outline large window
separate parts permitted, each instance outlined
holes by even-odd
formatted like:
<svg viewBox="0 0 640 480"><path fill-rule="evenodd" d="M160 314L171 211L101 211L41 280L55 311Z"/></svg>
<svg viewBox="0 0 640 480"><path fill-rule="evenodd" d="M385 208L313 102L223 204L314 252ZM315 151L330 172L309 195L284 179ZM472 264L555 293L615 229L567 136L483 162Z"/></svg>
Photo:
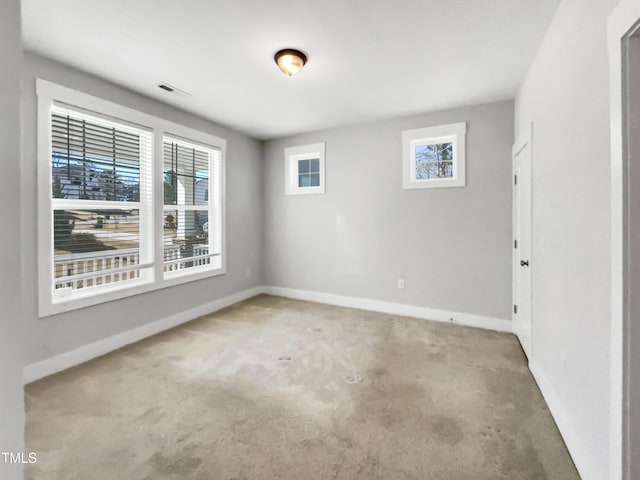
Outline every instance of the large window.
<svg viewBox="0 0 640 480"><path fill-rule="evenodd" d="M221 216L220 193L220 151L169 137L165 137L163 143L164 167L163 171L164 221L163 234L164 268L165 276L171 277L181 271L203 266L220 266L221 258L221 232L219 220Z"/></svg>
<svg viewBox="0 0 640 480"><path fill-rule="evenodd" d="M224 140L41 80L37 84L39 103L39 237L40 315L44 316L209 276L224 273Z"/></svg>
<svg viewBox="0 0 640 480"><path fill-rule="evenodd" d="M151 132L54 104L51 109L51 137L50 186L53 239L53 257L54 297L59 300L70 297L74 292L103 290L132 281L147 281L151 279L149 270L153 261L151 244L152 230L151 179L152 171Z"/></svg>

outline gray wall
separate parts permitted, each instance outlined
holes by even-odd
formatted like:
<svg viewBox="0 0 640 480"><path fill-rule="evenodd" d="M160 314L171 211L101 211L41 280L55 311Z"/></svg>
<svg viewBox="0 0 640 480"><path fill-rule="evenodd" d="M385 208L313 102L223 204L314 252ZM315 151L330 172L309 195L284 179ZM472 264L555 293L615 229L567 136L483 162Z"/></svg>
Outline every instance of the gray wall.
<svg viewBox="0 0 640 480"><path fill-rule="evenodd" d="M70 67L27 52L25 59L23 86L23 199L24 239L23 243L25 270L24 288L27 293L25 319L27 338L25 363L29 364L214 300L262 284L261 263L262 223L260 205L262 190L262 167L259 142L244 135L147 98ZM227 139L227 271L225 275L181 285L50 317L39 319L37 312L36 217L36 107L35 78L41 78L155 115ZM253 276L247 279L245 272L250 267Z"/></svg>
<svg viewBox="0 0 640 480"><path fill-rule="evenodd" d="M317 132L268 141L263 144L264 170L264 260L265 284L381 300L506 319L511 318L511 148L513 141L513 102L502 102ZM403 190L401 175L402 130L467 121L467 187L461 188ZM326 141L326 195L284 196L284 147ZM397 289L397 278L406 279L406 289Z"/></svg>
<svg viewBox="0 0 640 480"><path fill-rule="evenodd" d="M0 356L0 452L23 452L24 411L22 381L23 347L20 276L21 268L19 251L21 247L19 187L20 171L20 80L22 50L20 28L20 0L5 0L0 5L0 64L2 68L0 75L0 132L2 184L0 191L0 217L4 226L0 230L0 263L2 267L0 277ZM22 478L22 465L7 465L0 457L0 479L15 480Z"/></svg>
<svg viewBox="0 0 640 480"><path fill-rule="evenodd" d="M561 420L572 456L584 478L608 479L610 371L610 229L611 225L610 166L609 82L606 20L618 0L601 0L587 3L582 0L563 0L546 35L516 100L516 135L523 130L528 122L533 122L532 161L532 195L533 221L532 264L533 300L532 361L550 389L547 393L554 396L553 414Z"/></svg>

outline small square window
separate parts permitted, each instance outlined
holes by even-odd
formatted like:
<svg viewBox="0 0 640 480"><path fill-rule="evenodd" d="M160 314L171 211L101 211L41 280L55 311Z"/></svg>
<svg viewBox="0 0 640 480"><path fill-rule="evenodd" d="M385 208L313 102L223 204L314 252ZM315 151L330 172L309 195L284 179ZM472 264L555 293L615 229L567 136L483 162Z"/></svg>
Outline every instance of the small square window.
<svg viewBox="0 0 640 480"><path fill-rule="evenodd" d="M405 131L402 133L403 145L403 188L408 189L465 186L465 145L466 123L446 125Z"/></svg>
<svg viewBox="0 0 640 480"><path fill-rule="evenodd" d="M325 193L324 180L324 167L325 143L316 144L289 148L285 148L285 195Z"/></svg>

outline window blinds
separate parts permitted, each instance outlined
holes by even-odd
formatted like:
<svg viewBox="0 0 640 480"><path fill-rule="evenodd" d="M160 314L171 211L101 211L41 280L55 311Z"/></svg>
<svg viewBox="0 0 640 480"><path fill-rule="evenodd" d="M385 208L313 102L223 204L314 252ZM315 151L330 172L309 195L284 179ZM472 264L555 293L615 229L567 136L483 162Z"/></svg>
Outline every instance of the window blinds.
<svg viewBox="0 0 640 480"><path fill-rule="evenodd" d="M173 272L189 268L212 264L212 257L221 256L221 216L220 205L221 201L220 180L220 151L177 140L166 136L163 141L164 225L164 272Z"/></svg>
<svg viewBox="0 0 640 480"><path fill-rule="evenodd" d="M152 206L151 181L152 144L150 131L59 106L54 106L51 115L51 190L53 215L54 289L86 289L140 278L141 272L152 260L150 240Z"/></svg>

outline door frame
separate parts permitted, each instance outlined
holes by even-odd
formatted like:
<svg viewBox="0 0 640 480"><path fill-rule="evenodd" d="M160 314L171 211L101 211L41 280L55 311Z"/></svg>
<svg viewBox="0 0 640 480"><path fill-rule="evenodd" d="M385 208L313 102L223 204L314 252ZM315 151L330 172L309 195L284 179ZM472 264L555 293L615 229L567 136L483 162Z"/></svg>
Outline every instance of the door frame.
<svg viewBox="0 0 640 480"><path fill-rule="evenodd" d="M520 292L517 277L520 268L518 264L519 258L519 251L516 247L516 241L521 241L518 228L520 224L518 198L520 197L515 193L518 186L515 182L515 176L517 172L516 163L516 155L528 146L530 159L529 164L529 180L530 184L529 195L529 244L530 248L529 257L530 269L532 268L533 246L532 240L533 236L533 190L532 192L533 180L532 178L533 166L532 124L529 121L525 126L522 132L516 140L512 148L512 256L512 302L514 306L518 304L517 300ZM527 344L523 349L527 355L529 362L533 356L533 272L531 269L529 288L530 289L529 296L530 300L529 305L529 334ZM516 318L515 307L512 310L512 330L522 344L522 340L518 334L516 326Z"/></svg>
<svg viewBox="0 0 640 480"><path fill-rule="evenodd" d="M628 147L628 114L626 101L629 93L627 88L628 80L627 55L629 39L640 30L640 3L636 0L621 0L608 19L608 35L610 79L611 167L611 298L610 415L610 478L631 480L630 461L630 440L628 427L630 419L629 402L629 390L631 379L629 356L632 347L629 333L632 316L629 299L630 280L628 275L630 264L628 233L630 219L626 202L629 197L628 177L630 158Z"/></svg>

